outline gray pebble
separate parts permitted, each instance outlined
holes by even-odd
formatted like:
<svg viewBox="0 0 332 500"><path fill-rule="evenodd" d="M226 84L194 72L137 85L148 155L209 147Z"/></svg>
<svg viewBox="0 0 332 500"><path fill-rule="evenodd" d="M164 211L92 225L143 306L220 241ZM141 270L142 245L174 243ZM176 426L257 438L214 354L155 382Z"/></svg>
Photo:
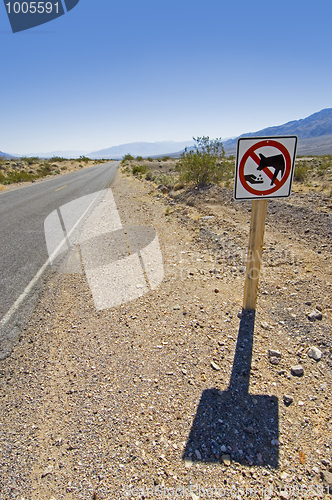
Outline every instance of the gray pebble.
<svg viewBox="0 0 332 500"><path fill-rule="evenodd" d="M308 356L316 361L318 361L320 360L322 356L322 352L317 347L313 346L309 348Z"/></svg>
<svg viewBox="0 0 332 500"><path fill-rule="evenodd" d="M322 320L322 313L320 311L316 310L313 311L307 314L307 316L310 321L321 320Z"/></svg>
<svg viewBox="0 0 332 500"><path fill-rule="evenodd" d="M211 364L211 366L214 370L219 371L220 371L220 369L219 365L212 361Z"/></svg>
<svg viewBox="0 0 332 500"><path fill-rule="evenodd" d="M302 366L303 365L295 365L291 367L291 371L293 375L298 376L303 376L304 370Z"/></svg>
<svg viewBox="0 0 332 500"><path fill-rule="evenodd" d="M293 403L293 399L294 400L292 396L288 395L284 395L283 398L284 403L287 407L288 406Z"/></svg>
<svg viewBox="0 0 332 500"><path fill-rule="evenodd" d="M282 352L278 351L275 350L269 349L268 353L269 357L272 357L281 358L281 353Z"/></svg>

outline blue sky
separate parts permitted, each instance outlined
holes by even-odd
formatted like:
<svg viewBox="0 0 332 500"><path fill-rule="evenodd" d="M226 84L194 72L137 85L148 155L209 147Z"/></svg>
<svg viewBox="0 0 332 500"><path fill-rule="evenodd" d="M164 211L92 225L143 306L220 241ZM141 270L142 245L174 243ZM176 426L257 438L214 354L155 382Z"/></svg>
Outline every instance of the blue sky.
<svg viewBox="0 0 332 500"><path fill-rule="evenodd" d="M228 137L305 117L324 108L332 107L331 21L332 17L332 2L328 0L312 2L293 0L271 2L254 0L248 1L198 0L139 1L81 0L75 8L60 18L34 29L12 35L4 4L0 6L1 94L0 151L23 154L70 149L91 151L133 141L190 140L193 136Z"/></svg>

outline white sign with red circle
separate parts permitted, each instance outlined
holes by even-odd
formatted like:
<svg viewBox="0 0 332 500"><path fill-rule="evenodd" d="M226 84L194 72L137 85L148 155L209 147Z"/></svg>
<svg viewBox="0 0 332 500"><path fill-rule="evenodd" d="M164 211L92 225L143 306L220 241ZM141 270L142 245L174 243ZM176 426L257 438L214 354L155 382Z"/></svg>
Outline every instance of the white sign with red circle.
<svg viewBox="0 0 332 500"><path fill-rule="evenodd" d="M285 136L281 137L269 137L239 138L237 145L237 155L234 194L235 200L276 198L286 197L290 196L292 183L295 160L297 141L297 136Z"/></svg>

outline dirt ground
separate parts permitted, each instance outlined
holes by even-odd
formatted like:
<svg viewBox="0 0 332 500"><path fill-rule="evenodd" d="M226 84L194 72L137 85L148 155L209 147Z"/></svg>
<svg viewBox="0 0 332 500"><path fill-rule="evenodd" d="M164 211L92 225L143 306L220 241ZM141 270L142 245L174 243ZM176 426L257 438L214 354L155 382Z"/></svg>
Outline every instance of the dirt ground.
<svg viewBox="0 0 332 500"><path fill-rule="evenodd" d="M0 499L51 500L72 500L142 498L188 498L194 500L206 498L332 498L332 448L331 375L332 273L331 256L332 222L330 197L318 192L293 193L290 199L269 201L257 311L255 315L241 315L250 217L250 204L233 202L231 189L211 186L203 190L181 190L164 194L151 182L119 174L112 188L123 225L152 226L157 232L163 255L165 276L160 287L133 301L112 309L97 311L85 276L54 271L13 354L1 363L0 447L2 455L0 469Z"/></svg>

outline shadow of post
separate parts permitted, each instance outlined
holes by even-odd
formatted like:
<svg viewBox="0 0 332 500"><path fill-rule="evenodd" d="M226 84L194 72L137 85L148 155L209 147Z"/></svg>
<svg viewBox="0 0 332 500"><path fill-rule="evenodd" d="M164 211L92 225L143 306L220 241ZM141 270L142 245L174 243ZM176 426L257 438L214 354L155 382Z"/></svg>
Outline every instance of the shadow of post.
<svg viewBox="0 0 332 500"><path fill-rule="evenodd" d="M249 466L253 465L278 467L279 452L278 445L278 400L276 396L260 395L250 395L248 391L249 387L255 318L255 311L243 311L240 324L236 348L230 383L228 389L223 392L217 389L208 389L203 391L182 459L189 458L193 461L212 462L219 462L223 455L229 454L233 461Z"/></svg>

